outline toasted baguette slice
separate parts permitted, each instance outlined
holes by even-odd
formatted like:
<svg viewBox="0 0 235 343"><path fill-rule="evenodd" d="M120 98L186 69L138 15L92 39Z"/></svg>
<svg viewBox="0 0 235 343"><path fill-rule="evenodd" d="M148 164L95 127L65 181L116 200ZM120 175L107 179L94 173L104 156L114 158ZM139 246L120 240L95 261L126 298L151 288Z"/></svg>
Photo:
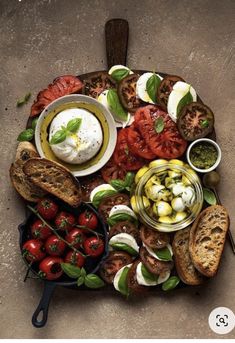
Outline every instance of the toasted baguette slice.
<svg viewBox="0 0 235 343"><path fill-rule="evenodd" d="M17 148L15 162L11 164L10 170L9 170L11 182L18 193L26 200L32 202L36 202L45 195L45 191L38 187L33 184L25 174L23 170L24 163L29 159L33 157L37 157L38 154L33 144L29 142L20 142Z"/></svg>
<svg viewBox="0 0 235 343"><path fill-rule="evenodd" d="M180 278L185 284L192 285L198 285L202 284L204 280L204 276L202 276L194 266L191 259L189 252L189 239L191 226L184 229L176 232L173 241L172 246L175 259L175 264L177 272Z"/></svg>
<svg viewBox="0 0 235 343"><path fill-rule="evenodd" d="M78 182L74 176L66 168L59 164L55 162L46 159L40 158L30 158L24 165L23 169L25 173L35 185L52 194L74 207L80 206L81 201L81 190Z"/></svg>
<svg viewBox="0 0 235 343"><path fill-rule="evenodd" d="M215 205L209 207L202 211L198 217L195 221L190 232L189 247L190 255L193 263L197 270L204 275L208 277L212 277L216 274L222 254L229 225L229 219L228 214L226 210L223 206L219 205Z"/></svg>

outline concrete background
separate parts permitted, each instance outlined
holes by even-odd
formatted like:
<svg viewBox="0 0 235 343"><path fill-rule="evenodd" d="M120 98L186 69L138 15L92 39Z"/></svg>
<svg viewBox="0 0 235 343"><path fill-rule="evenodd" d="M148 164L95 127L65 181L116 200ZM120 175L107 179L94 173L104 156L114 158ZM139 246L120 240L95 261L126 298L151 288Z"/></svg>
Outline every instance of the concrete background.
<svg viewBox="0 0 235 343"><path fill-rule="evenodd" d="M106 68L104 37L104 24L109 18L118 17L128 19L130 26L128 64L131 68L157 70L180 75L192 84L205 102L214 110L216 117L216 130L223 154L223 160L219 169L222 179L219 189L222 201L229 211L231 218L231 229L235 237L234 201L235 197L234 124L234 20L235 2L227 0L164 1L154 0L139 1L129 0L114 1L110 0L91 1L71 0L42 0L38 1L26 0L0 0L0 64L1 68L0 99L1 122L0 127L1 152L0 247L0 338L220 338L208 328L208 316L211 310L218 306L228 306L235 312L235 258L227 242L219 274L208 286L197 293L194 288L175 292L165 295L153 293L142 300L127 302L117 294L78 292L65 289L57 289L51 304L47 328L36 329L31 326L31 316L39 301L42 291L42 285L34 279L23 284L25 269L19 253L17 225L24 219L24 206L21 200L10 186L8 172L10 162L14 159L17 135L25 127L31 103L19 109L16 108L16 100L31 90L33 97L57 76L67 73L77 74ZM221 338L235 338L235 331Z"/></svg>

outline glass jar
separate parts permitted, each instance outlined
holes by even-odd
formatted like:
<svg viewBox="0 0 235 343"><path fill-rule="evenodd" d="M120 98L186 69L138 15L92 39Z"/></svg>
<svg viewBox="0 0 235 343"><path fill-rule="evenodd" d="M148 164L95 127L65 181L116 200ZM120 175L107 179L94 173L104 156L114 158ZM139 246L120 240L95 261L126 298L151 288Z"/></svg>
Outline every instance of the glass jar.
<svg viewBox="0 0 235 343"><path fill-rule="evenodd" d="M203 193L200 179L199 178L195 171L193 171L190 167L186 165L182 166L180 165L167 162L168 163L151 168L144 173L137 184L135 191L136 207L140 221L147 226L162 232L168 232L177 231L182 229L190 225L196 218L200 212L203 204ZM190 212L187 217L180 221L175 223L162 223L158 221L155 217L150 215L149 211L145 208L143 200L145 195L144 187L148 180L154 175L160 176L169 171L174 171L179 172L187 178L190 182L194 190L195 194L195 200L194 204L190 208Z"/></svg>

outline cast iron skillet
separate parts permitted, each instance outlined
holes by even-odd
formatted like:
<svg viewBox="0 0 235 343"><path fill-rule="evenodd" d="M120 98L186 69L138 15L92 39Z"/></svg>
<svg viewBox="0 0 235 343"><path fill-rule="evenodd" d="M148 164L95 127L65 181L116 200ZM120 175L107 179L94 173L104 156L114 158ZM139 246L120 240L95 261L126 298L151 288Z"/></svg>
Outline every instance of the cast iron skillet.
<svg viewBox="0 0 235 343"><path fill-rule="evenodd" d="M63 274L63 276L58 280L53 281L43 280L44 284L44 288L42 296L38 306L34 313L32 317L32 323L35 327L39 328L45 326L47 320L49 305L51 298L56 286L62 286L72 288L77 288L76 281ZM56 201L59 205L60 209L70 212L77 216L86 209L90 210L94 212L98 218L99 223L98 227L97 232L101 233L105 242L105 250L101 257L89 259L87 259L84 266L88 274L89 273L95 273L97 272L102 261L107 257L108 251L108 242L106 226L102 220L99 214L96 210L92 205L87 203L83 203L77 208L72 208L66 204L56 199ZM34 214L30 213L24 222L18 226L20 236L19 240L21 252L23 245L30 237L30 225L35 218ZM37 275L38 271L38 264L34 263L29 269L33 274ZM42 315L42 319L38 320L40 315ZM28 263L25 260L25 262L28 267Z"/></svg>
<svg viewBox="0 0 235 343"><path fill-rule="evenodd" d="M108 69L114 65L126 65L127 50L128 46L129 26L127 21L122 19L110 19L105 25L106 52ZM38 306L32 317L32 324L38 328L43 327L47 321L48 309L52 294L56 286L72 287L76 288L76 282L65 277L59 281L44 281L44 289L42 297ZM29 216L24 223L19 226L20 236L20 248L27 239L27 224L30 218ZM103 233L105 233L106 245L105 256L108 254L108 247L106 226L100 221ZM78 75L81 80L83 80L98 72L96 71L88 73L82 75ZM99 267L100 261L98 265L88 267L87 271L95 273ZM213 131L209 138L216 140L215 130ZM141 74L147 71L145 70L134 70L134 72ZM91 205L83 203L82 208L91 208ZM31 118L28 119L27 127L31 127ZM166 73L157 72L163 77L167 75ZM42 320L37 319L42 311ZM31 271L35 274L37 271L31 268ZM99 218L99 214L92 208Z"/></svg>

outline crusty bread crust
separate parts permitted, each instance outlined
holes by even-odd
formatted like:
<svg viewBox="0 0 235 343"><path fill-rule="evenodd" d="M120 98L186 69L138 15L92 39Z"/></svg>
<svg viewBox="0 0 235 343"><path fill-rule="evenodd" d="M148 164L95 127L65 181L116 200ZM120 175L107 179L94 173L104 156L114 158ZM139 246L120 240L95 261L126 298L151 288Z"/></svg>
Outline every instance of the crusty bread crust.
<svg viewBox="0 0 235 343"><path fill-rule="evenodd" d="M186 228L175 233L172 245L174 256L176 269L178 274L180 278L185 284L192 285L199 285L203 283L205 279L195 268L192 262L189 252L189 238L191 226Z"/></svg>
<svg viewBox="0 0 235 343"><path fill-rule="evenodd" d="M41 199L45 195L45 191L38 187L33 184L28 177L23 171L23 166L27 160L33 157L38 157L38 154L33 144L29 142L20 142L17 148L16 154L16 158L14 163L12 163L9 171L12 184L18 193L26 200L30 202L36 202Z"/></svg>
<svg viewBox="0 0 235 343"><path fill-rule="evenodd" d="M229 226L229 219L228 214L226 210L223 206L219 205L214 205L203 210L195 221L190 232L189 247L190 255L194 265L200 273L208 277L212 277L216 274L224 247L226 236Z"/></svg>
<svg viewBox="0 0 235 343"><path fill-rule="evenodd" d="M30 179L35 185L52 194L74 207L80 206L81 201L81 191L79 183L75 177L64 167L58 163L42 158L31 158L25 163L23 168L24 172Z"/></svg>

